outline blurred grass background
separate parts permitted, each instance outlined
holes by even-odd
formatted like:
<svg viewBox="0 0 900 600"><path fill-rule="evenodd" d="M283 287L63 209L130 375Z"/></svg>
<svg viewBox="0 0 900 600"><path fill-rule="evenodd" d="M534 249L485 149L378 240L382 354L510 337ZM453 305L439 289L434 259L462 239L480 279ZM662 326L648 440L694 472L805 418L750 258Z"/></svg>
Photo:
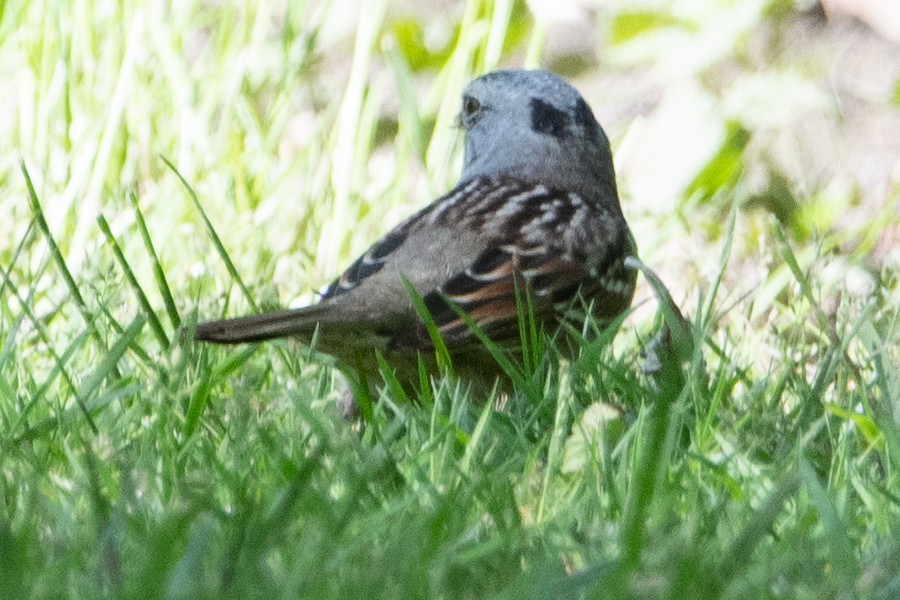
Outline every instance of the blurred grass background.
<svg viewBox="0 0 900 600"><path fill-rule="evenodd" d="M679 2L385 2L56 2L0 3L0 265L0 597L556 597L895 597L900 593L899 378L900 86L899 18L891 3L694 0ZM342 392L326 362L287 342L246 349L202 350L185 343L179 328L198 319L308 302L356 255L407 214L449 189L459 174L461 144L454 122L460 90L475 74L506 66L547 67L565 75L582 91L613 142L624 209L645 262L659 272L703 340L673 397L640 376L640 351L656 326L651 290L645 284L613 345L592 345L561 375L545 364L537 385L495 413L445 380L434 384L423 407L406 406L390 393L363 431L339 420L332 404Z"/></svg>

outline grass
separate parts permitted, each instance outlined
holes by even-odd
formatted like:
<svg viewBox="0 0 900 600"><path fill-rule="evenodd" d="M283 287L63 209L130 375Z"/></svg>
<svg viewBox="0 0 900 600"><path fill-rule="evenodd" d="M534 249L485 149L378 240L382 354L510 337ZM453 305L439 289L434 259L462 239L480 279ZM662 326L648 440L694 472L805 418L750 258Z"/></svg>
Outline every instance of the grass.
<svg viewBox="0 0 900 600"><path fill-rule="evenodd" d="M850 233L816 213L812 227L736 208L742 197L743 142L729 138L689 180L693 192L664 214L629 207L629 180L622 181L625 210L636 230L644 262L665 272L666 242L690 236L686 222L705 228L698 275L676 283L693 345L676 361L666 353L657 379L641 373L641 353L661 323L648 285L613 340L596 335L570 363L530 335L532 361L505 409L498 412L448 379L425 382L418 403L403 403L401 388L388 386L360 428L344 423L333 406L342 389L327 361L288 341L231 349L197 347L183 336L183 327L203 318L304 302L390 225L451 186L459 168L459 139L452 123L460 88L472 75L505 64L539 63L547 27L534 24L519 2L469 2L445 15L406 16L381 2L363 3L351 28L339 3L182 3L169 7L85 1L2 4L0 30L7 155L0 158L0 584L1 598L403 597L892 598L900 594L900 464L897 270L886 264L868 295L853 295L834 282L834 268L860 268L874 240L897 221L881 216ZM682 19L625 12L614 28L622 42ZM853 195L834 199L832 190L810 190L804 205L853 207ZM628 130L612 134L617 149L632 139ZM758 284L748 285L746 270L762 273ZM845 251L849 233L862 243Z"/></svg>

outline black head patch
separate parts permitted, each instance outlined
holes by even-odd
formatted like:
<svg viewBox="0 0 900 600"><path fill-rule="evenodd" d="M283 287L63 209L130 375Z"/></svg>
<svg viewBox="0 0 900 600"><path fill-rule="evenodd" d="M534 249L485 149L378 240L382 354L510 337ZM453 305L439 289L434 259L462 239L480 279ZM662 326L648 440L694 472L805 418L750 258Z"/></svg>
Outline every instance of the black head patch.
<svg viewBox="0 0 900 600"><path fill-rule="evenodd" d="M567 130L571 124L571 116L566 112L558 109L550 104L543 101L538 98L532 98L530 102L531 114L531 127L536 132L559 138L565 135Z"/></svg>
<svg viewBox="0 0 900 600"><path fill-rule="evenodd" d="M585 132L590 139L596 138L599 134L599 126L591 110L585 101L579 97L576 103L574 116L576 124L582 127Z"/></svg>

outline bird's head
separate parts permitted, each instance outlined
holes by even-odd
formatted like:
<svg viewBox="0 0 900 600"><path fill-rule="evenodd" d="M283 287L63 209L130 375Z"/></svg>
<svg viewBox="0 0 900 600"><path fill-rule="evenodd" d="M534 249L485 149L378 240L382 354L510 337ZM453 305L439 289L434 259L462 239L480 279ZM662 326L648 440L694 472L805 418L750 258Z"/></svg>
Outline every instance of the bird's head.
<svg viewBox="0 0 900 600"><path fill-rule="evenodd" d="M474 80L464 89L459 121L465 132L465 149L462 181L481 176L506 175L527 181L576 192L587 199L618 207L618 199L610 145L605 133L579 92L558 75L542 70L506 70L489 73Z"/></svg>

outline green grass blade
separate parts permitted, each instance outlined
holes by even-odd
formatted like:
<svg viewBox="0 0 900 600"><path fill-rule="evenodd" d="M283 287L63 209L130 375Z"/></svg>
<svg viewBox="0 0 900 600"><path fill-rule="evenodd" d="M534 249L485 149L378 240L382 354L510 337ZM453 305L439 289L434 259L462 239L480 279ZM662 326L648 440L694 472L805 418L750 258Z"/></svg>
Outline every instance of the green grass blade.
<svg viewBox="0 0 900 600"><path fill-rule="evenodd" d="M854 552L847 536L847 526L842 521L828 493L822 485L812 467L802 456L799 460L799 469L800 477L810 497L811 502L816 508L824 530L824 536L830 557L830 561L844 597L852 597L854 584L859 574Z"/></svg>
<svg viewBox="0 0 900 600"><path fill-rule="evenodd" d="M33 230L35 225L36 219L32 219L18 243L12 254L8 267L4 269L0 269L0 274L2 272L3 280L0 284L0 297L2 297L8 288L13 287L10 276L18 261L22 255Z"/></svg>
<svg viewBox="0 0 900 600"><path fill-rule="evenodd" d="M491 402L485 402L475 426L471 434L466 441L465 450L459 464L459 468L461 473L466 476L472 475L471 468L474 461L486 437L486 433L491 418L495 411Z"/></svg>
<svg viewBox="0 0 900 600"><path fill-rule="evenodd" d="M634 473L628 495L621 537L622 559L620 576L624 577L637 568L645 548L645 522L661 476L668 464L666 450L671 444L671 430L674 408L682 393L686 391L683 364L692 357L695 347L690 325L685 321L667 289L658 276L635 257L628 257L625 264L631 268L640 269L657 296L659 309L663 315L666 327L671 337L660 357L661 370L657 380L659 384L654 404L647 412L646 429L641 438L638 465Z"/></svg>
<svg viewBox="0 0 900 600"><path fill-rule="evenodd" d="M97 433L92 417L93 413L117 399L134 394L142 388L138 385L116 388L105 394L96 395L97 391L105 380L116 380L120 378L116 365L125 353L134 343L146 322L142 316L137 316L108 350L97 367L85 377L75 397L81 413ZM54 417L44 420L32 427L16 438L16 443L41 437L71 419L69 411L62 418Z"/></svg>
<svg viewBox="0 0 900 600"><path fill-rule="evenodd" d="M720 254L718 268L706 294L703 306L700 312L699 318L702 325L702 331L708 331L713 321L713 308L718 292L728 268L733 245L735 228L737 220L738 208L735 203L730 210L727 224L725 232L725 237Z"/></svg>
<svg viewBox="0 0 900 600"><path fill-rule="evenodd" d="M207 369L203 369L200 378L195 385L194 390L190 397L185 417L184 436L185 441L189 440L196 430L200 422L201 417L209 400L211 389L211 370Z"/></svg>
<svg viewBox="0 0 900 600"><path fill-rule="evenodd" d="M53 236L50 231L33 184L24 161L20 159L20 168L26 183L28 199L37 225L49 248L52 259L65 283L69 294L85 321L92 331L92 335L99 344L103 346L103 339L96 327L92 316L88 311L87 305L75 280L71 273Z"/></svg>
<svg viewBox="0 0 900 600"><path fill-rule="evenodd" d="M143 316L137 315L107 351L98 365L82 382L78 395L83 398L91 398L104 381L118 378L116 366L126 352L133 347L146 322Z"/></svg>
<svg viewBox="0 0 900 600"><path fill-rule="evenodd" d="M151 262L155 280L165 305L170 322L176 331L180 327L181 321L169 284L161 265L155 248L150 235L136 196L134 192L129 192L127 195L132 207L141 237Z"/></svg>
<svg viewBox="0 0 900 600"><path fill-rule="evenodd" d="M164 162L169 168L176 175L187 192L194 206L200 215L206 229L207 234L212 242L215 249L226 268L230 276L237 284L253 312L258 312L259 309L249 290L238 273L214 227L203 208L194 190L173 164L165 157L161 157Z"/></svg>
<svg viewBox="0 0 900 600"><path fill-rule="evenodd" d="M543 338L539 329L535 314L532 294L522 289L517 279L514 286L518 324L523 360L523 365L526 374L533 374L544 355Z"/></svg>
<svg viewBox="0 0 900 600"><path fill-rule="evenodd" d="M30 397L19 413L16 421L9 429L10 438L20 430L24 428L31 411L42 402L49 389L58 377L62 375L70 391L77 396L77 387L65 367L72 359L76 352L82 350L86 343L90 334L87 329L75 338L59 356L54 349L54 365L43 381Z"/></svg>
<svg viewBox="0 0 900 600"><path fill-rule="evenodd" d="M425 144L422 130L421 117L418 110L412 74L402 54L395 44L390 44L385 50L385 57L393 73L397 86L397 93L399 101L399 109L398 118L405 134L411 142L415 153L419 160L425 162Z"/></svg>
<svg viewBox="0 0 900 600"><path fill-rule="evenodd" d="M169 348L170 341L163 327L129 264L113 234L105 217L101 214L97 218L97 222L135 295L142 310L149 323L151 329L162 348Z"/></svg>
<svg viewBox="0 0 900 600"><path fill-rule="evenodd" d="M381 374L395 398L405 405L409 405L409 399L407 394L402 385L397 378L392 367L385 359L381 352L376 351L376 360Z"/></svg>
<svg viewBox="0 0 900 600"><path fill-rule="evenodd" d="M499 345L487 335L485 331L460 307L449 298L444 298L445 302L452 308L490 354L517 388L525 392L529 398L538 398L540 391L522 370L514 364Z"/></svg>
<svg viewBox="0 0 900 600"><path fill-rule="evenodd" d="M772 528L785 503L796 493L801 481L799 474L795 469L784 475L775 489L768 497L762 506L754 512L751 518L731 544L729 549L724 552L722 560L717 570L718 575L725 583L740 576L743 570L748 566L747 557L751 556L755 548L766 536L770 535Z"/></svg>
<svg viewBox="0 0 900 600"><path fill-rule="evenodd" d="M443 371L447 371L452 370L452 361L451 356L441 334L429 312L422 297L415 289L405 276L401 275L403 283L410 297L417 314L425 326L434 347L438 367Z"/></svg>

